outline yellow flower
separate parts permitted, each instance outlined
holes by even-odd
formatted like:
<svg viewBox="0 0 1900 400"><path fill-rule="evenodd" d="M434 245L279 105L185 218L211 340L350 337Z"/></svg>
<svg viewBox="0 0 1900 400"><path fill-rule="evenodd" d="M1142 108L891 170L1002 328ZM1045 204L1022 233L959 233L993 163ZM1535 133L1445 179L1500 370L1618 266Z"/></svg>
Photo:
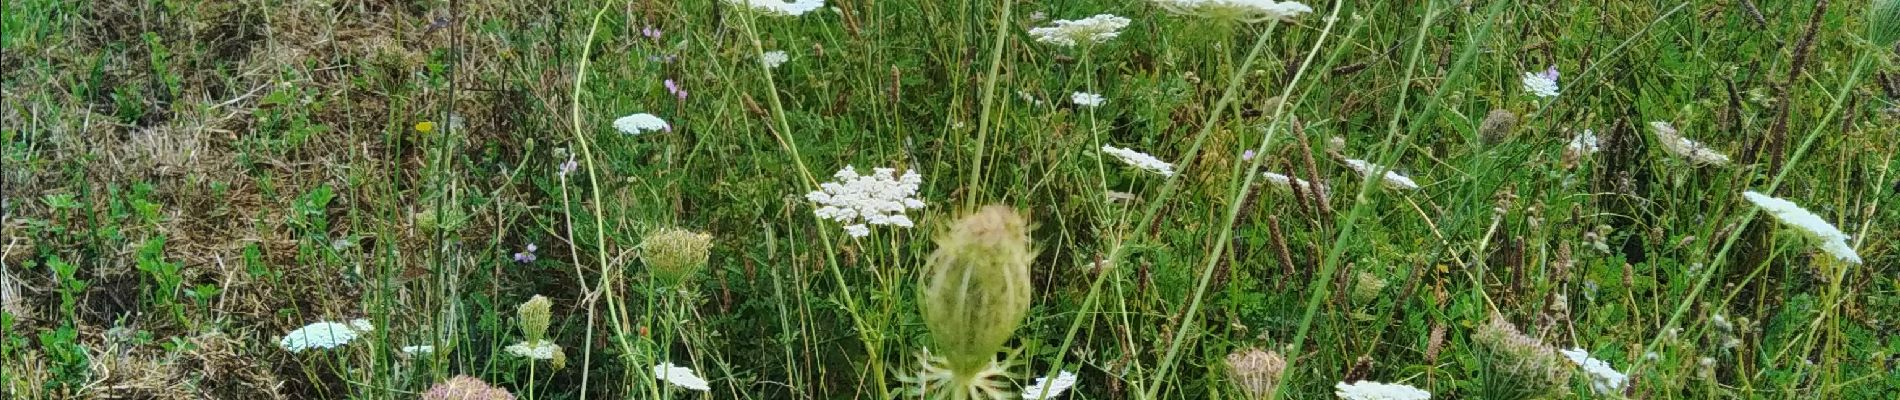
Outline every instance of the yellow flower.
<svg viewBox="0 0 1900 400"><path fill-rule="evenodd" d="M422 121L415 124L414 127L415 130L422 133L430 133L434 130L435 126L434 122L428 121Z"/></svg>

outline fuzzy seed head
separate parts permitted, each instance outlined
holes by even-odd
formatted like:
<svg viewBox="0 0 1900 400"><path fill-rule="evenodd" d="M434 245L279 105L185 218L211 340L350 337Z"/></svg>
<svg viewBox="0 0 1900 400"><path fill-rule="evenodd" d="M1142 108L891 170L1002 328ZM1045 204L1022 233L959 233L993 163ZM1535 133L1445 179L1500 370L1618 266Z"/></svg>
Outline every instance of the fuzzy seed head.
<svg viewBox="0 0 1900 400"><path fill-rule="evenodd" d="M670 228L660 230L648 235L642 240L640 257L654 278L667 285L678 285L690 278L707 264L712 243L710 235L681 229Z"/></svg>
<svg viewBox="0 0 1900 400"><path fill-rule="evenodd" d="M1481 123L1479 130L1482 140L1487 143L1500 143L1514 131L1518 122L1517 115L1508 110L1500 109L1495 109L1490 111Z"/></svg>
<svg viewBox="0 0 1900 400"><path fill-rule="evenodd" d="M1566 387L1570 380L1571 369L1563 361L1556 349L1522 333L1503 317L1494 315L1490 323L1479 327L1473 338L1487 362L1495 381L1488 384L1494 395L1505 395L1512 398L1533 398L1538 395L1552 393Z"/></svg>
<svg viewBox="0 0 1900 400"><path fill-rule="evenodd" d="M920 303L927 327L951 370L957 375L973 374L986 367L1024 318L1030 304L1031 288L1029 265L1035 254L1028 232L1031 228L1029 220L1008 206L992 205L959 219L949 231L936 240L938 248L927 260Z"/></svg>
<svg viewBox="0 0 1900 400"><path fill-rule="evenodd" d="M515 400L514 396L505 389L492 386L479 379L463 375L459 375L433 386L420 397L424 400Z"/></svg>
<svg viewBox="0 0 1900 400"><path fill-rule="evenodd" d="M535 296L518 306L517 312L519 327L529 343L536 343L543 339L551 318L551 301L546 297L539 295Z"/></svg>

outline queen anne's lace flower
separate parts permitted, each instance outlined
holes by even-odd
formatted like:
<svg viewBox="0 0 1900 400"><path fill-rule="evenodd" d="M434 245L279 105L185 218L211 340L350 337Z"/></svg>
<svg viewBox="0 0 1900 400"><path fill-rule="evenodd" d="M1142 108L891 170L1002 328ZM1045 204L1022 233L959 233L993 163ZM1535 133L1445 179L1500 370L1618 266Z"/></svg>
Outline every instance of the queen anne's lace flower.
<svg viewBox="0 0 1900 400"><path fill-rule="evenodd" d="M893 168L876 168L871 176L860 175L853 167L848 166L834 174L835 181L822 184L820 190L806 194L807 199L820 205L815 212L819 217L848 224L844 230L853 237L863 237L869 234L869 225L886 225L902 227L913 227L915 222L903 213L907 210L924 208L925 203L915 197L921 183L921 175L914 170L906 171L900 178Z"/></svg>
<svg viewBox="0 0 1900 400"><path fill-rule="evenodd" d="M1372 381L1359 381L1354 383L1338 382L1335 387L1335 393L1340 399L1355 400L1426 400L1432 398L1430 393L1412 386L1401 384L1391 384Z"/></svg>
<svg viewBox="0 0 1900 400"><path fill-rule="evenodd" d="M1728 157L1693 140L1680 136L1677 130L1667 122L1655 121L1650 124L1662 147L1668 152L1687 159L1696 164L1705 165L1722 165L1730 162Z"/></svg>
<svg viewBox="0 0 1900 400"><path fill-rule="evenodd" d="M1387 186L1399 189L1410 190L1415 190L1421 188L1412 179L1396 172L1390 171L1383 167L1363 160L1349 159L1345 161L1348 166L1359 173L1366 175L1380 175Z"/></svg>
<svg viewBox="0 0 1900 400"><path fill-rule="evenodd" d="M1071 98L1073 103L1079 106L1088 107L1096 107L1105 103L1105 98L1098 94L1082 92L1073 92Z"/></svg>
<svg viewBox="0 0 1900 400"><path fill-rule="evenodd" d="M645 133L661 131L670 131L670 125L660 118L651 114L643 113L637 113L616 119L613 124L615 128L625 134L632 135L639 135Z"/></svg>
<svg viewBox="0 0 1900 400"><path fill-rule="evenodd" d="M405 346L400 349L403 353L411 355L420 355L433 353L435 348L431 345L414 345L412 346Z"/></svg>
<svg viewBox="0 0 1900 400"><path fill-rule="evenodd" d="M1554 65L1542 72L1523 72L1522 83L1526 91L1536 96L1544 98L1550 98L1559 96L1558 73Z"/></svg>
<svg viewBox="0 0 1900 400"><path fill-rule="evenodd" d="M656 379L662 380L682 388L698 391L706 391L710 389L708 382L699 376L692 369L667 362L652 366L652 372Z"/></svg>
<svg viewBox="0 0 1900 400"><path fill-rule="evenodd" d="M1599 140L1596 134L1591 130L1585 128L1584 132L1573 138L1566 147L1567 154L1574 154L1579 156L1593 154L1599 151Z"/></svg>
<svg viewBox="0 0 1900 400"><path fill-rule="evenodd" d="M771 14L789 16L799 16L824 7L823 0L726 0L730 3L750 7L756 10Z"/></svg>
<svg viewBox="0 0 1900 400"><path fill-rule="evenodd" d="M1795 227L1805 235L1817 240L1822 250L1845 262L1859 264L1863 261L1848 242L1848 235L1821 217L1792 202L1753 191L1748 191L1742 194L1748 200L1769 213L1784 224Z"/></svg>
<svg viewBox="0 0 1900 400"><path fill-rule="evenodd" d="M1314 11L1311 7L1296 1L1254 0L1152 0L1155 4L1172 13L1186 15L1196 15L1210 18L1227 19L1250 23L1272 20L1286 20Z"/></svg>
<svg viewBox="0 0 1900 400"><path fill-rule="evenodd" d="M1306 195L1311 196L1323 202L1327 202L1328 194L1328 190L1326 186L1321 184L1315 184L1309 181L1280 174L1271 172L1263 172L1262 176L1268 181L1275 184L1280 187L1295 190Z"/></svg>
<svg viewBox="0 0 1900 400"><path fill-rule="evenodd" d="M774 50L765 52L761 55L761 59L768 68L776 68L789 60L789 56L783 51Z"/></svg>
<svg viewBox="0 0 1900 400"><path fill-rule="evenodd" d="M1035 383L1024 388L1022 392L1022 398L1026 400L1039 400L1056 398L1077 383L1077 376L1073 373L1066 371L1060 371L1053 379L1049 377L1038 378Z"/></svg>
<svg viewBox="0 0 1900 400"><path fill-rule="evenodd" d="M1157 173L1164 176L1172 176L1174 172L1171 164L1160 160L1148 154L1125 148L1119 148L1105 144L1101 150L1120 159L1124 162L1135 167Z"/></svg>
<svg viewBox="0 0 1900 400"><path fill-rule="evenodd" d="M348 324L324 321L310 324L290 332L281 338L280 346L291 352L296 353L311 349L329 349L339 347L349 343L358 337L357 329Z"/></svg>
<svg viewBox="0 0 1900 400"><path fill-rule="evenodd" d="M1586 350L1579 348L1574 348L1560 351L1565 357L1579 366L1592 377L1591 385L1594 391L1600 394L1609 394L1622 392L1628 376L1616 370L1607 362L1590 357Z"/></svg>
<svg viewBox="0 0 1900 400"><path fill-rule="evenodd" d="M504 389L492 386L476 378L465 376L457 376L433 386L421 396L421 400L513 400L517 398Z"/></svg>
<svg viewBox="0 0 1900 400"><path fill-rule="evenodd" d="M1062 46L1072 47L1082 44L1102 43L1117 37L1121 31L1131 23L1129 19L1110 14L1101 14L1078 20L1055 20L1053 26L1032 28L1028 31L1038 42Z"/></svg>
<svg viewBox="0 0 1900 400"><path fill-rule="evenodd" d="M553 360L561 350L560 346L549 340L544 339L531 342L521 342L507 346L504 350L521 357L539 360Z"/></svg>

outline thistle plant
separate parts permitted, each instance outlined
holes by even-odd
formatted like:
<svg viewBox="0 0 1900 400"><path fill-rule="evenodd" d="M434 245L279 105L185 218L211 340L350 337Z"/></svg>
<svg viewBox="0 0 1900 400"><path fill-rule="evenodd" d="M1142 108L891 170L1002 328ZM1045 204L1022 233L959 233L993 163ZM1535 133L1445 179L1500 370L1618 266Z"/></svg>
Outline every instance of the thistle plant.
<svg viewBox="0 0 1900 400"><path fill-rule="evenodd" d="M929 256L923 277L920 304L926 325L936 346L936 356L927 351L922 355L924 372L918 380L932 398L959 400L1004 398L1003 380L1008 374L1004 363L998 363L995 357L1023 320L1029 307L1031 284L1028 265L1036 253L1028 236L1031 225L1025 217L1007 206L991 205L956 221L950 230L937 239L938 249Z"/></svg>

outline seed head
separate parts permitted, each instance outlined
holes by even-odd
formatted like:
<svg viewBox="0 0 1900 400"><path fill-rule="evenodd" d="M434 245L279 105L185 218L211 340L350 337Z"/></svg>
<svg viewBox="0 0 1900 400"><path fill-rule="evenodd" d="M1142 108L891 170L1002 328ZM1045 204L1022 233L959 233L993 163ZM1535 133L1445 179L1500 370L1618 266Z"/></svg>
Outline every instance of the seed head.
<svg viewBox="0 0 1900 400"><path fill-rule="evenodd" d="M1492 379L1485 383L1490 395L1505 398L1532 398L1564 388L1569 383L1571 370L1562 360L1562 356L1554 348L1523 334L1513 325L1501 316L1494 315L1489 324L1479 327L1473 338L1485 359Z"/></svg>
<svg viewBox="0 0 1900 400"><path fill-rule="evenodd" d="M482 380L464 375L459 375L433 386L420 397L424 400L515 400L514 396L505 389L492 386Z"/></svg>
<svg viewBox="0 0 1900 400"><path fill-rule="evenodd" d="M517 311L519 327L529 343L539 342L544 336L549 325L551 302L547 297L536 295L529 300L519 305Z"/></svg>
<svg viewBox="0 0 1900 400"><path fill-rule="evenodd" d="M1486 143L1500 143L1515 129L1518 121L1517 115L1508 110L1500 109L1495 109L1490 111L1481 123L1479 130L1482 140Z"/></svg>
<svg viewBox="0 0 1900 400"><path fill-rule="evenodd" d="M1233 382L1243 390L1249 399L1269 399L1277 385L1279 377L1286 367L1286 359L1277 353L1254 348L1248 348L1231 354L1226 357L1228 373Z"/></svg>
<svg viewBox="0 0 1900 400"><path fill-rule="evenodd" d="M975 374L986 367L1025 317L1030 301L1029 264L1036 253L1028 236L1030 224L1024 216L1008 206L992 205L959 219L948 232L937 239L938 249L928 257L920 303L927 326L951 370L957 375Z"/></svg>
<svg viewBox="0 0 1900 400"><path fill-rule="evenodd" d="M655 279L666 285L680 284L690 278L707 264L712 243L710 235L681 229L668 228L646 235L641 244L640 258Z"/></svg>

